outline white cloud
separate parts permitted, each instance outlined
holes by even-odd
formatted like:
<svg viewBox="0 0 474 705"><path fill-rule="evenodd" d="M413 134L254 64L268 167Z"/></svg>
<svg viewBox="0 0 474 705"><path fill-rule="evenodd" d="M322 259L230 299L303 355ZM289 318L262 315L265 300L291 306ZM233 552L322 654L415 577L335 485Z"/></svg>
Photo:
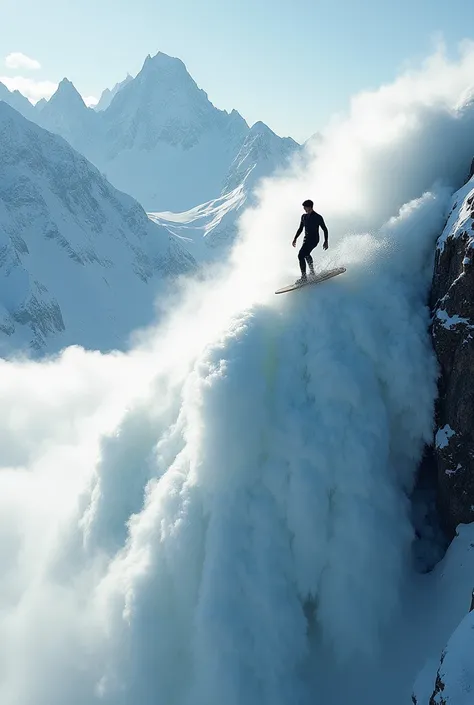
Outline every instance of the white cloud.
<svg viewBox="0 0 474 705"><path fill-rule="evenodd" d="M20 76L0 76L0 82L2 83L11 91L17 90L30 100L33 104L44 98L49 99L56 90L59 84L51 81L45 80L36 81L36 80Z"/></svg>
<svg viewBox="0 0 474 705"><path fill-rule="evenodd" d="M85 104L89 107L94 107L99 101L99 99L97 97L93 96L87 96L89 97L85 97L84 100Z"/></svg>
<svg viewBox="0 0 474 705"><path fill-rule="evenodd" d="M18 75L16 76L0 76L0 81L11 91L17 90L34 104L42 98L49 99L58 88L58 84L52 81L46 80L37 80ZM99 99L94 96L88 96L84 98L85 104L90 107L97 105Z"/></svg>
<svg viewBox="0 0 474 705"><path fill-rule="evenodd" d="M33 70L37 70L41 68L40 63L35 59L33 59L24 54L20 52L13 52L8 55L5 59L5 64L8 68L13 69Z"/></svg>

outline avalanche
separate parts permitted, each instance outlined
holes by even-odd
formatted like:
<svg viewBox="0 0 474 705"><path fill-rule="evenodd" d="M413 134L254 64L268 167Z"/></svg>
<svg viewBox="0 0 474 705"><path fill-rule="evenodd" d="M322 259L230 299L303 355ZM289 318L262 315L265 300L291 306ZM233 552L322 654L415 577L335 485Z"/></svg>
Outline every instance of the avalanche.
<svg viewBox="0 0 474 705"><path fill-rule="evenodd" d="M294 172L262 185L258 204L240 218L240 240L222 269L160 304L169 313L159 327L142 336L131 353L102 355L73 348L43 363L4 360L0 377L2 462L0 478L0 557L1 701L14 705L133 705L256 705L408 703L413 679L432 649L437 654L454 624L455 614L425 635L422 628L434 617L434 581L412 571L409 496L424 443L431 440L437 368L427 332L429 318L425 303L431 275L434 246L444 222L450 194L461 182L474 145L472 108L455 106L474 69L474 53L470 50L455 63L437 57L420 70L355 101L350 117L327 132L302 176ZM319 267L343 264L348 272L334 281L280 299L271 293L296 272L296 261L290 243L300 213L299 202L312 194L330 227L330 251L317 253ZM432 155L431 135L437 135L438 155Z"/></svg>

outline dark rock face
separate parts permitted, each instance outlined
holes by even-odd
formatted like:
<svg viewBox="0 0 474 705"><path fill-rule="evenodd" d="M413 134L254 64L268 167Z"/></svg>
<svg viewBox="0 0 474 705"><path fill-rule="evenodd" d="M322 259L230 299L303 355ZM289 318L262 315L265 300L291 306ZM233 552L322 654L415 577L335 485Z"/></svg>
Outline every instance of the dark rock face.
<svg viewBox="0 0 474 705"><path fill-rule="evenodd" d="M431 306L433 313L433 342L440 366L439 395L437 407L437 429L435 445L435 455L438 475L439 505L446 528L454 536L455 527L460 523L468 523L474 520L474 181L470 181L454 197L452 210L443 233L438 242L435 262Z"/></svg>

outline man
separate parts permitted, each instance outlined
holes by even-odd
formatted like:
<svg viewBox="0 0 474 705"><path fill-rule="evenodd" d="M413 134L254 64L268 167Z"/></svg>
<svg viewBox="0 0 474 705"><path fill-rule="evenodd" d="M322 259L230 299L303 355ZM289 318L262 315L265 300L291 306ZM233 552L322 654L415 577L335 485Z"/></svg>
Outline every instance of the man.
<svg viewBox="0 0 474 705"><path fill-rule="evenodd" d="M313 260L310 253L319 244L319 228L321 227L324 233L324 240L323 249L328 250L328 230L326 225L322 216L313 210L313 201L308 199L303 202L303 207L306 213L302 215L300 225L292 242L293 247L295 247L297 239L304 229L305 233L302 246L299 251L298 256L301 273L301 278L297 280L296 284L307 282L306 269L306 262L308 263L311 277L315 275L314 271Z"/></svg>

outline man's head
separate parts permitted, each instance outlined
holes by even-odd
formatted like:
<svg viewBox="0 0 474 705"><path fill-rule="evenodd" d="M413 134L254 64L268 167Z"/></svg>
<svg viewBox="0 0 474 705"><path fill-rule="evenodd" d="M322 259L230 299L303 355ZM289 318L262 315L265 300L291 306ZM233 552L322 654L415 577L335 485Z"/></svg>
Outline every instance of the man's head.
<svg viewBox="0 0 474 705"><path fill-rule="evenodd" d="M309 200L305 200L302 205L306 213L308 213L312 211L313 209L313 201L308 199Z"/></svg>

